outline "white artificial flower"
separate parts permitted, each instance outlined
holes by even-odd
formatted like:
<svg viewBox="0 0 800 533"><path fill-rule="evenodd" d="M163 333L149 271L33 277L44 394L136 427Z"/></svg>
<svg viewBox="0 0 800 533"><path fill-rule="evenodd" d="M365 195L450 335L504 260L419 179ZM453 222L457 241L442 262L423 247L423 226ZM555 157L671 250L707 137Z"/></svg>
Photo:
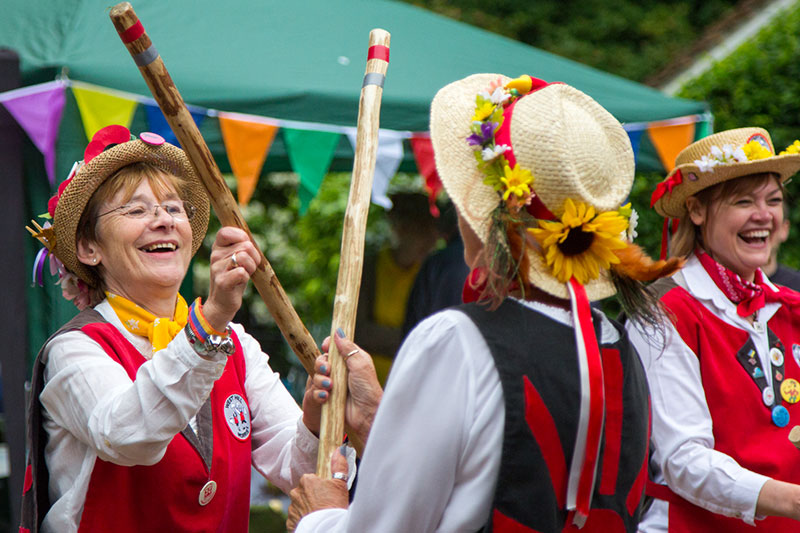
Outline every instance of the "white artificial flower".
<svg viewBox="0 0 800 533"><path fill-rule="evenodd" d="M701 172L713 172L713 168L720 162L716 159L714 159L704 154L700 160L694 160L694 164L696 165Z"/></svg>
<svg viewBox="0 0 800 533"><path fill-rule="evenodd" d="M748 158L744 151L742 147L739 148L733 152L733 158L738 162L747 162Z"/></svg>
<svg viewBox="0 0 800 533"><path fill-rule="evenodd" d="M501 105L512 96L501 87L495 89L490 98L492 103L496 105Z"/></svg>
<svg viewBox="0 0 800 533"><path fill-rule="evenodd" d="M493 147L489 147L485 148L481 151L481 154L483 161L488 162L492 161L499 156L509 149L509 145L500 144Z"/></svg>
<svg viewBox="0 0 800 533"><path fill-rule="evenodd" d="M628 227L626 230L626 237L629 242L633 242L638 235L636 228L638 224L638 220L639 216L636 210L632 208L630 217L628 223Z"/></svg>
<svg viewBox="0 0 800 533"><path fill-rule="evenodd" d="M711 158L718 160L723 160L724 156L723 152L720 148L715 145L711 147ZM703 156L704 158L707 156Z"/></svg>
<svg viewBox="0 0 800 533"><path fill-rule="evenodd" d="M734 150L733 146L729 144L725 144L722 148L723 153L722 162L728 163L734 156Z"/></svg>

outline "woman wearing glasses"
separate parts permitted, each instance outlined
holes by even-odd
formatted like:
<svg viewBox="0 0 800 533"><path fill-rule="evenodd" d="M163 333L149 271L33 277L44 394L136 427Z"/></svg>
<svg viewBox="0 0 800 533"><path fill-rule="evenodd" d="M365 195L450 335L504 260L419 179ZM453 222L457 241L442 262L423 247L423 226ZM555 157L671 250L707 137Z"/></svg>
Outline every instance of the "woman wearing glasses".
<svg viewBox="0 0 800 533"><path fill-rule="evenodd" d="M302 474L314 470L318 443L319 403L304 401L304 414L280 382L256 340L231 321L242 302L243 290L261 258L244 231L226 226L218 232L211 252L209 296L187 303L178 292L192 258L206 234L210 202L184 152L149 132L134 140L125 127L110 126L97 132L85 153L85 158L48 204L53 224L36 235L59 261L63 294L85 309L46 342L35 365L31 412L30 456L23 500L23 526L32 530L67 532L82 531L208 531L247 532L251 463L274 484L288 492Z"/></svg>

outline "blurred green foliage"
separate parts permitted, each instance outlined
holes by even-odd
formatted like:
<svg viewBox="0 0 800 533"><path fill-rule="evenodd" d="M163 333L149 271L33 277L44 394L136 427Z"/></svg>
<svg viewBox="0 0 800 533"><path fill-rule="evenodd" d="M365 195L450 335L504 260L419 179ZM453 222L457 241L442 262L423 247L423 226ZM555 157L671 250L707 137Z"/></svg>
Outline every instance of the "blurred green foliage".
<svg viewBox="0 0 800 533"><path fill-rule="evenodd" d="M596 68L640 82L660 70L686 50L702 35L704 29L730 12L739 0L540 0L529 2L514 0L404 0L448 17L471 24Z"/></svg>
<svg viewBox="0 0 800 533"><path fill-rule="evenodd" d="M349 192L351 175L347 173L331 173L326 176L318 193L303 216L299 215L298 179L295 173L272 173L261 179L250 204L241 210L255 240L268 259L280 282L301 319L318 344L329 334L340 257L342 228ZM271 366L282 374L298 398L306 381L304 371L284 340L259 294L250 283L245 293L245 301L236 318L261 344L270 357ZM378 250L390 236L384 208L371 203L368 217L365 247L367 253ZM193 269L197 294L207 295L209 274L208 266L210 250L220 224L213 214L203 249L195 258ZM398 174L392 181L388 192L422 191L422 181L417 175ZM235 178L225 176L229 187L236 191Z"/></svg>
<svg viewBox="0 0 800 533"><path fill-rule="evenodd" d="M682 90L679 96L708 102L715 117L715 131L748 126L760 126L769 131L776 149L780 151L800 137L800 31L800 7L794 7L773 20L771 24L725 59L716 63L703 75L689 83ZM779 261L796 268L800 266L800 236L797 228L800 223L800 210L795 208L799 190L797 183L788 183L787 188L791 228L789 238L780 249Z"/></svg>

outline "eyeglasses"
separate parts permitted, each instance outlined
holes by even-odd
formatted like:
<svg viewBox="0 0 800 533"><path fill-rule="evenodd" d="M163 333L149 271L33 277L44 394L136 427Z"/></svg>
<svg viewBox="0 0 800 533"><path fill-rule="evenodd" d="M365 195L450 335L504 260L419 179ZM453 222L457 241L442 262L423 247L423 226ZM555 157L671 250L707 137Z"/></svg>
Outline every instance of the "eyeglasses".
<svg viewBox="0 0 800 533"><path fill-rule="evenodd" d="M97 215L98 219L109 214L116 213L131 219L143 219L149 216L157 219L159 207L161 208L177 222L187 221L192 219L196 211L195 207L187 202L176 200L172 200L157 204L152 204L141 202L134 202L117 207L101 214Z"/></svg>

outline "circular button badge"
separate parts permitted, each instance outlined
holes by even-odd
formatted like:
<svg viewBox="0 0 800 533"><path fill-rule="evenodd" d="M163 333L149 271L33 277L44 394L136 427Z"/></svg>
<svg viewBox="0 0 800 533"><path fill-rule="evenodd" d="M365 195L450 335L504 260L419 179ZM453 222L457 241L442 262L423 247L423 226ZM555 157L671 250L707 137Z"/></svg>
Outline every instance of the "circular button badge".
<svg viewBox="0 0 800 533"><path fill-rule="evenodd" d="M165 143L165 139L161 136L155 133L149 132L141 132L140 135L140 140L149 145L153 146L157 146L161 145Z"/></svg>
<svg viewBox="0 0 800 533"><path fill-rule="evenodd" d="M772 348L769 352L770 360L774 366L778 367L782 366L784 362L784 358L783 353L780 349L776 348Z"/></svg>
<svg viewBox="0 0 800 533"><path fill-rule="evenodd" d="M205 506L212 501L216 493L217 489L217 485L215 481L211 480L204 485L199 494L198 501L201 506Z"/></svg>
<svg viewBox="0 0 800 533"><path fill-rule="evenodd" d="M780 388L781 397L788 403L793 404L800 401L800 384L797 380L790 378L782 382Z"/></svg>
<svg viewBox="0 0 800 533"><path fill-rule="evenodd" d="M775 400L775 395L772 387L767 386L762 391L762 398L765 405L769 407L773 405Z"/></svg>
<svg viewBox="0 0 800 533"><path fill-rule="evenodd" d="M788 411L785 407L781 406L777 406L772 409L772 420L775 425L782 428L788 425L790 416Z"/></svg>

